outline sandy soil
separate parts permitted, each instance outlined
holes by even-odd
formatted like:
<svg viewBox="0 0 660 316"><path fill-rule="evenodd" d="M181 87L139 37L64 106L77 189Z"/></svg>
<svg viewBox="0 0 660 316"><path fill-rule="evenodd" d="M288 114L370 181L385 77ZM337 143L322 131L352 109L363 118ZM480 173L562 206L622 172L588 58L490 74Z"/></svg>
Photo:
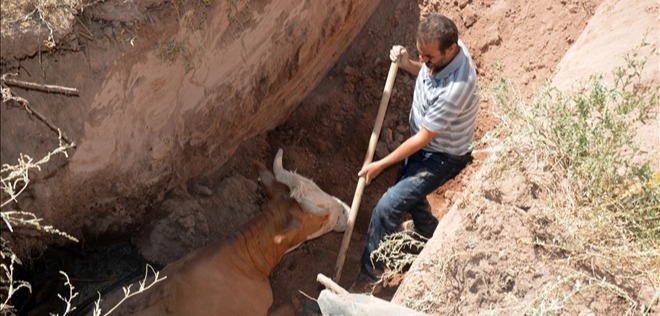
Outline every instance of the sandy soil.
<svg viewBox="0 0 660 316"><path fill-rule="evenodd" d="M414 53L414 32L420 17L432 12L443 13L456 21L463 40L473 55L483 88L497 75L496 65L502 74L517 83L525 97L532 97L541 82L550 79L563 57L576 42L603 0L567 1L542 0L531 3L527 1L480 0L476 1L423 0L413 1L382 0L366 25L317 85L290 114L284 123L267 132L244 140L222 166L212 173L189 178L156 197L161 203L151 206L139 223L133 223L128 235L99 237L88 231L82 246L66 246L46 252L47 259L36 263L27 273L49 281L41 282L23 310L23 314L39 315L35 305L50 306L59 302L51 293L58 288L57 269L67 269L82 293L80 303L94 296L95 292L130 277L138 264L146 261L160 265L170 262L195 248L231 233L257 211L260 198L255 173L244 162L254 158L270 163L278 148L284 148L284 166L314 179L320 187L350 204L356 187L356 174L363 162L389 65L387 54L393 44L402 44ZM487 153L478 153L474 162L458 177L429 196L435 214L443 219L441 228L425 250L429 257L470 245L471 256L462 265L460 290L446 295L455 305L436 308L436 314L475 314L493 304L540 289L549 280L557 277L558 266L538 264L541 258L532 252L521 254L513 245L533 237L535 232L529 230L525 214L502 206L501 198L525 208L530 201L530 184L518 178L495 185L480 177L479 172L489 157ZM312 314L305 306L324 288L316 282L316 274L332 275L343 234L332 233L307 243L285 256L271 278L275 301L273 306L297 315ZM407 135L407 117L412 95L413 77L401 72L397 77L381 135L376 159L396 147ZM348 287L355 276L371 209L394 179L396 168L390 168L365 190L339 285ZM399 292L387 291L382 296L405 304L421 294L411 289L431 270L421 267L415 270ZM496 124L487 100L482 99L478 122L477 141ZM620 309L603 309L612 303L595 297L578 313L617 314ZM485 191L507 193L480 207L466 208L464 202ZM14 120L18 131L38 130L37 123ZM102 57L114 58L120 53L89 45ZM74 65L77 56L62 51L58 58ZM33 61L24 67L35 73L44 70ZM73 109L61 109L61 116L83 115ZM159 18L172 15L171 8L160 7ZM101 81L89 83L88 88L99 92ZM36 143L40 140L22 134L11 134ZM137 26L124 28L144 37ZM657 17L657 3L646 9ZM520 273L538 265L538 270L531 274ZM111 31L121 29L109 22L105 27ZM124 223L110 222L109 226L120 226ZM561 63L572 68L570 59ZM118 261L108 266L109 257ZM92 70L106 67L92 64ZM74 73L52 76L65 78ZM53 169L65 164L58 160Z"/></svg>

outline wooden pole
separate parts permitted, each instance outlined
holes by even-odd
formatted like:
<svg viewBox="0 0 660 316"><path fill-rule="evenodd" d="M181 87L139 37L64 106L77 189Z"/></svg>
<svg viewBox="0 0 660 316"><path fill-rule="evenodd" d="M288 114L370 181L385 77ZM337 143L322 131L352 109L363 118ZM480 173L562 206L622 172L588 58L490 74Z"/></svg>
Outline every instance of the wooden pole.
<svg viewBox="0 0 660 316"><path fill-rule="evenodd" d="M377 145L378 139L391 94L398 69L398 65L392 61L385 85L374 127L372 131L368 148L364 161L363 167L372 162L373 156ZM342 270L353 229L364 189L366 185L366 180L365 176L360 176L358 182L348 219L346 230L345 230L334 273L334 281L338 283L340 279Z"/></svg>
<svg viewBox="0 0 660 316"><path fill-rule="evenodd" d="M332 291L337 294L345 294L349 293L348 291L337 284L324 275L320 273L318 274L317 275L317 281Z"/></svg>

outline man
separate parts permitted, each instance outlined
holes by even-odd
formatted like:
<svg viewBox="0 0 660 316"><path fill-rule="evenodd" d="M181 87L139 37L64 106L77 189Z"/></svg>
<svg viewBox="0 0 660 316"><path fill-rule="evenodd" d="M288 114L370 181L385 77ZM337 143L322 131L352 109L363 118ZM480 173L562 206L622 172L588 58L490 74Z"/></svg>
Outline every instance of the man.
<svg viewBox="0 0 660 316"><path fill-rule="evenodd" d="M390 52L390 59L406 71L417 76L409 122L412 136L387 156L363 167L357 175L366 177L367 185L386 168L403 160L396 182L381 198L373 210L361 262L360 273L351 289L356 292L364 290L378 280L384 268L382 262L371 262L370 256L385 236L397 232L401 225L401 216L406 212L412 216L412 230L430 239L439 223L433 215L426 196L457 175L471 159L470 146L473 141L478 102L476 73L470 55L462 42L458 40L457 26L445 16L434 14L423 19L418 26L416 44L421 61L410 60L407 50L402 46L394 46Z"/></svg>

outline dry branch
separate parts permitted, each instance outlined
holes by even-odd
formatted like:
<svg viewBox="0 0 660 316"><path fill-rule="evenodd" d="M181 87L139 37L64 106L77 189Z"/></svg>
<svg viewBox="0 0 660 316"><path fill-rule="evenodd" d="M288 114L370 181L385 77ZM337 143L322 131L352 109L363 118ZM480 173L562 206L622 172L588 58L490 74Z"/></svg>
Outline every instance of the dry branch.
<svg viewBox="0 0 660 316"><path fill-rule="evenodd" d="M6 74L1 76L0 80L4 83L10 86L15 86L23 88L42 91L56 93L61 93L67 95L79 95L78 89L74 88L66 87L55 85L41 84L19 80L6 78Z"/></svg>
<svg viewBox="0 0 660 316"><path fill-rule="evenodd" d="M29 103L26 99L16 95L13 95L12 91L4 84L2 86L2 103L12 100L20 104L25 108L27 112L35 116L45 124L52 130L56 132L60 138L67 142L70 145L75 147L75 143L68 138L64 132L53 124L42 114L31 107ZM1 77L3 83L7 81L6 74Z"/></svg>
<svg viewBox="0 0 660 316"><path fill-rule="evenodd" d="M30 103L25 103L24 106L27 111L35 116L45 124L52 130L56 132L59 135L61 135L61 138L69 144L73 145L74 144L60 129L55 126L44 116L39 112L32 108L29 104Z"/></svg>
<svg viewBox="0 0 660 316"><path fill-rule="evenodd" d="M88 33L87 34L81 33L77 33L83 35L90 40L93 40L93 34L89 29L81 20L77 15L76 17L75 17L84 30Z"/></svg>

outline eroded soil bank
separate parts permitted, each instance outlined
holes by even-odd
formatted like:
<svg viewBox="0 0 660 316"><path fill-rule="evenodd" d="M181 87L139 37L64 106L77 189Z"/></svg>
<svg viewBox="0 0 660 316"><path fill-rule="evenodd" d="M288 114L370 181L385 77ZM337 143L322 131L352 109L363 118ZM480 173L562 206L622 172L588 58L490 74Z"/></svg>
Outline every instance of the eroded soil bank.
<svg viewBox="0 0 660 316"><path fill-rule="evenodd" d="M68 160L60 159L38 174L16 208L33 211L45 220L75 236L123 235L134 232L162 203L166 194L174 190L188 191L189 181L211 174L221 168L244 140L272 129L283 122L301 101L317 84L362 27L379 2L333 1L314 5L310 2L278 1L251 3L220 1L210 3L159 2L136 5L110 2L80 10L70 29L71 36L61 39L62 47L21 59L6 58L2 73L16 73L15 79L75 87L81 92L79 97L54 96L12 87L13 92L28 99L32 106L77 144ZM29 117L22 109L7 105L2 112L2 163L15 162L20 152L40 157L57 146L56 138L46 125ZM4 39L3 46L29 45L19 39L12 41ZM77 46L66 51L64 43Z"/></svg>

